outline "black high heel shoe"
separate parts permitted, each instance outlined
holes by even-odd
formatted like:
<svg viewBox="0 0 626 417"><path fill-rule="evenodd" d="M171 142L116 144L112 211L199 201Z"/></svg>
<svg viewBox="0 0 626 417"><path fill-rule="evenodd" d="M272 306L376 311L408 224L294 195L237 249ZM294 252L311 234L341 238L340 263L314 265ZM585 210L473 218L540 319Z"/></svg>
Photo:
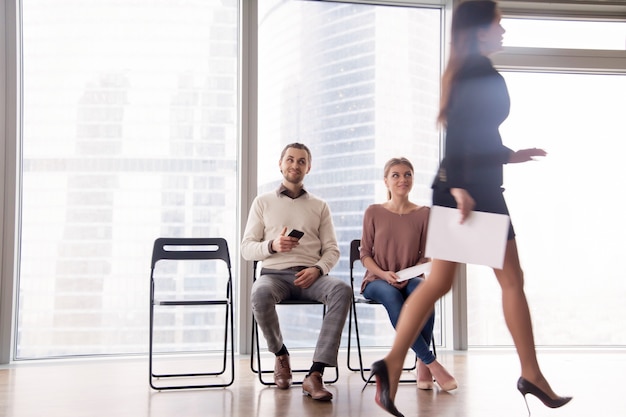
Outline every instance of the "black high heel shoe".
<svg viewBox="0 0 626 417"><path fill-rule="evenodd" d="M562 397L552 398L538 387L524 378L520 377L517 383L517 387L520 392L523 396L530 416L530 410L526 399L526 395L529 394L533 395L541 401L542 401L544 405L550 408L558 408L568 403L573 397Z"/></svg>
<svg viewBox="0 0 626 417"><path fill-rule="evenodd" d="M398 411L390 397L390 389L389 374L384 360L375 361L371 366L371 372L369 377L362 390L362 393L373 377L376 377L376 392L375 401L379 406L389 413L397 417L403 417L405 416Z"/></svg>

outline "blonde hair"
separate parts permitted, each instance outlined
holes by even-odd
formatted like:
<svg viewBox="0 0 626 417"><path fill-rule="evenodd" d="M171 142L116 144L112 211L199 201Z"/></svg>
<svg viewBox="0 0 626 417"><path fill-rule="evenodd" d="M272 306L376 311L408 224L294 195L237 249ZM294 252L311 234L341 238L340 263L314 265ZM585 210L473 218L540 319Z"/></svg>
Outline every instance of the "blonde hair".
<svg viewBox="0 0 626 417"><path fill-rule="evenodd" d="M414 173L414 169L412 164L407 158L401 157L396 158L392 158L387 161L384 167L384 178L387 177L392 167L398 165L405 165L409 167L412 173ZM391 200L391 192L387 189L387 200Z"/></svg>

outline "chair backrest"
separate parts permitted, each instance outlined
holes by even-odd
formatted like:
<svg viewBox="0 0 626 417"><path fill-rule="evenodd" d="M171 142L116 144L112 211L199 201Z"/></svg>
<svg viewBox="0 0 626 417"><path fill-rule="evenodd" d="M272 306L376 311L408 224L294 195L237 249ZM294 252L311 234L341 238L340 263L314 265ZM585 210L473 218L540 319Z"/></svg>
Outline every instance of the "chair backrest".
<svg viewBox="0 0 626 417"><path fill-rule="evenodd" d="M350 281L352 288L353 292L355 291L354 278L354 266L355 262L360 261L360 246L361 242L360 239L355 239L351 241L350 248L350 267L349 265L350 273Z"/></svg>
<svg viewBox="0 0 626 417"><path fill-rule="evenodd" d="M154 241L154 246L151 266L153 270L157 261L165 259L174 260L193 260L222 259L230 270L231 265L227 241L223 238L159 238Z"/></svg>
<svg viewBox="0 0 626 417"><path fill-rule="evenodd" d="M358 260L360 260L360 246L361 242L360 239L355 239L351 241L350 250L350 269L353 270L354 268L354 263Z"/></svg>
<svg viewBox="0 0 626 417"><path fill-rule="evenodd" d="M232 295L232 276L231 263L227 241L223 238L157 238L154 243L152 258L150 279L151 283L151 300L155 300L158 296L160 303L165 299L174 300L178 303L181 299L188 300L205 299L215 297L220 291L225 290L226 298L231 301ZM177 272L166 267L157 272L156 264L160 261L192 261L196 262L215 261L224 261L225 269L221 272L215 272L212 277L225 279L213 280L211 285L206 284L207 271L203 271L200 276L184 271ZM177 289L169 284L167 280L183 279L202 280L202 285L183 286Z"/></svg>

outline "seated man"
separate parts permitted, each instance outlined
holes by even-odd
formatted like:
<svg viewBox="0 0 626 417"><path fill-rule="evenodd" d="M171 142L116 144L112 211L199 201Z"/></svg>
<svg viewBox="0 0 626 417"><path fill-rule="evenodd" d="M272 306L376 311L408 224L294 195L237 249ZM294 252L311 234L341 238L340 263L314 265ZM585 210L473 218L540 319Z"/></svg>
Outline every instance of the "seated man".
<svg viewBox="0 0 626 417"><path fill-rule="evenodd" d="M257 196L252 204L241 246L241 252L244 259L262 261L263 267L252 288L251 303L255 318L266 340L269 350L276 355L274 373L277 388L287 389L291 386L292 378L288 349L284 344L275 307L276 303L288 299L299 299L319 301L326 305L326 313L318 339L311 368L302 385L303 392L316 400L329 401L333 394L324 388L322 376L326 366L336 366L342 330L350 307L352 294L348 284L327 274L338 261L340 256L330 211L327 203L304 190L303 181L311 166L311 153L304 144L294 143L284 147L279 162L279 168L284 178L278 190ZM297 231L290 236L286 232L293 229L304 232L299 239Z"/></svg>

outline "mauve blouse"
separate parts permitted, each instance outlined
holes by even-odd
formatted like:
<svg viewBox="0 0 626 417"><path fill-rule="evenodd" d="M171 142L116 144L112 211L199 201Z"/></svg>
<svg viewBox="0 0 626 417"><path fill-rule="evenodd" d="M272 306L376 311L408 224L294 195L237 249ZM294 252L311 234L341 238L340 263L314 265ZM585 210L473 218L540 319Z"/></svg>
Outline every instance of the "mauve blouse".
<svg viewBox="0 0 626 417"><path fill-rule="evenodd" d="M424 256L427 229L430 207L422 206L406 214L396 214L386 209L380 204L373 204L366 209L363 219L363 230L361 239L360 260L370 256L381 269L397 272L402 269L410 267L425 261ZM361 292L368 283L376 279L381 279L367 269L361 287Z"/></svg>

